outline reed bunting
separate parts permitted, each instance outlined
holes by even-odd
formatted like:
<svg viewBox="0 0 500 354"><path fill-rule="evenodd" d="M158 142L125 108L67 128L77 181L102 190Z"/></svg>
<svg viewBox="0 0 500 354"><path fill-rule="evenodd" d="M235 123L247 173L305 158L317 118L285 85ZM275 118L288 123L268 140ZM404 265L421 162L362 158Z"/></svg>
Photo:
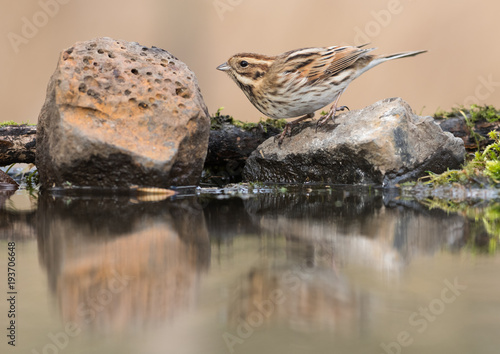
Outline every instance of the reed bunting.
<svg viewBox="0 0 500 354"><path fill-rule="evenodd" d="M333 102L329 112L318 120L317 126L326 123L330 117L334 119L336 112L348 108L337 106L340 96L350 83L363 73L377 65L389 60L418 55L427 51L417 51L405 52L389 55L379 55L369 54L374 48L365 48L361 46L340 46L305 48L289 51L276 56L269 56L251 53L242 53L234 55L226 62L217 67L218 70L225 71L243 91L252 104L265 115L274 119L301 117L287 124L283 132L279 137L280 145L285 136L291 133L292 126L308 118L313 118L315 111Z"/></svg>

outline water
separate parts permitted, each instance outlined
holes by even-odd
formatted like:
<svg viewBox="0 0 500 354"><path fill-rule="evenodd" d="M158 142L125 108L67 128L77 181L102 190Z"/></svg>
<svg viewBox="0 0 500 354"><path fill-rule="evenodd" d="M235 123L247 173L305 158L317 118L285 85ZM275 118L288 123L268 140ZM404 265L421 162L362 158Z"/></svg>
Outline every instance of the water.
<svg viewBox="0 0 500 354"><path fill-rule="evenodd" d="M84 193L53 192L31 197L25 190L3 196L0 214L0 279L3 297L7 296L8 242L15 241L16 347L9 346L4 328L0 345L3 353L323 353L498 353L500 322L500 260L496 247L500 234L500 205L478 201L468 206L431 200L421 202L399 196L399 192L370 188L311 186L280 186L228 192L182 189L176 197L166 199L88 191ZM0 301L0 328L9 327L9 302Z"/></svg>

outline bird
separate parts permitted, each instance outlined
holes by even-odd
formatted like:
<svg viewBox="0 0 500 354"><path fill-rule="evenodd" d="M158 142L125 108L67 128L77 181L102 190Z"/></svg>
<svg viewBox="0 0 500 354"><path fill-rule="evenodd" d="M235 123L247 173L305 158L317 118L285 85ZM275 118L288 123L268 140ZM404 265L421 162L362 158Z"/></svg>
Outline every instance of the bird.
<svg viewBox="0 0 500 354"><path fill-rule="evenodd" d="M414 56L427 52L425 50L402 52L388 55L376 55L371 53L375 48L365 48L366 44L358 46L338 46L302 48L285 52L275 56L264 55L255 53L241 53L233 55L225 62L216 68L227 73L231 79L235 82L254 106L265 116L275 119L300 117L295 120L286 124L285 128L278 138L280 145L286 135L290 135L293 126L306 119L313 118L315 112L333 102L333 104L327 113L319 118L316 127L324 124L330 119L334 120L336 113L349 108L345 106L338 107L339 99L349 84L363 73L384 62L395 59Z"/></svg>

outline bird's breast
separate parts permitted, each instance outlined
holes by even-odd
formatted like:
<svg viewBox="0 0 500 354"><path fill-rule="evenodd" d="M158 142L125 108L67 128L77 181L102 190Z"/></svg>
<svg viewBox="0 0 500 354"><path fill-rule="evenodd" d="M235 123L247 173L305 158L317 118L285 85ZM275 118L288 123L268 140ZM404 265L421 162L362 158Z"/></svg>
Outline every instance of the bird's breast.
<svg viewBox="0 0 500 354"><path fill-rule="evenodd" d="M343 88L337 88L330 85L325 85L323 86L312 86L306 89L295 91L291 90L285 93L274 95L268 95L260 101L263 101L263 106L267 107L267 113L263 112L263 107L256 107L271 118L290 118L302 116L316 111L326 106L334 101L338 96L342 92Z"/></svg>

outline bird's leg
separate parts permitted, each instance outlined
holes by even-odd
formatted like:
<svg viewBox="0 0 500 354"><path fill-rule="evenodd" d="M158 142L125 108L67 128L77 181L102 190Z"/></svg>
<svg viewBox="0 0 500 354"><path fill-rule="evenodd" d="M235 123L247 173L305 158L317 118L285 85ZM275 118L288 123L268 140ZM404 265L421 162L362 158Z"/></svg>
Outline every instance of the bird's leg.
<svg viewBox="0 0 500 354"><path fill-rule="evenodd" d="M314 113L310 113L297 119L291 122L287 122L282 133L276 136L275 136L274 140L278 139L278 143L280 146L282 142L285 137L286 136L290 136L292 131L293 126L297 125L299 123L304 120L309 119L314 117Z"/></svg>
<svg viewBox="0 0 500 354"><path fill-rule="evenodd" d="M350 109L346 106L337 107L338 102L343 91L341 91L327 114L321 117L320 118L317 123L317 127L326 123L329 118L331 118L333 122L337 111L342 111L346 109L348 110Z"/></svg>

